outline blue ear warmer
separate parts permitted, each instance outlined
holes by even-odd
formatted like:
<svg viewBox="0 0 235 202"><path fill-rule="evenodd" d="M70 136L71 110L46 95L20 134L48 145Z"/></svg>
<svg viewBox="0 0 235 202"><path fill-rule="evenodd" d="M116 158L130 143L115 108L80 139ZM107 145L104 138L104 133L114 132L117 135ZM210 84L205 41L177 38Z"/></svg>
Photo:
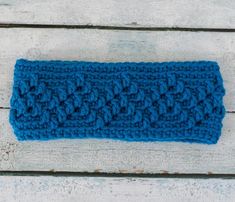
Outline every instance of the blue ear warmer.
<svg viewBox="0 0 235 202"><path fill-rule="evenodd" d="M225 93L218 63L210 61L176 62L152 63L146 62L103 63L78 61L31 61L18 59L15 66L13 91L11 99L10 122L18 140L45 140L63 138L107 138L131 141L178 141L204 143L211 144L216 143L221 133L222 121L225 111L223 104L223 97Z"/></svg>

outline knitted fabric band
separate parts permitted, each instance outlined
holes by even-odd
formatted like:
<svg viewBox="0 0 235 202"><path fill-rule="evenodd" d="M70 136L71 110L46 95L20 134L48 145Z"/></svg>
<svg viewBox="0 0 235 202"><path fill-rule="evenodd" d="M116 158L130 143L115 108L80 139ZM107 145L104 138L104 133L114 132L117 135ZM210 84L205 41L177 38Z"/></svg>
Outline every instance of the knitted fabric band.
<svg viewBox="0 0 235 202"><path fill-rule="evenodd" d="M223 97L225 92L218 64L212 61L172 62L153 63L147 62L136 63L132 62L107 63L76 61L31 61L20 59L15 64L13 93L11 99L10 121L18 140L45 140L63 138L108 138L131 141L175 141L192 142L212 144L216 143L221 133L222 121L225 111L223 104Z"/></svg>

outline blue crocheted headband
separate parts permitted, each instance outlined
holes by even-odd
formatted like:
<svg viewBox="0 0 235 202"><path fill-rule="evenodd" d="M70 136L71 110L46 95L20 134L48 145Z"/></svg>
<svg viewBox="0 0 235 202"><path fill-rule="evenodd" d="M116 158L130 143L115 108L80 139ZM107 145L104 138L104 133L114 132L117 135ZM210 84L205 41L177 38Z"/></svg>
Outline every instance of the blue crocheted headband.
<svg viewBox="0 0 235 202"><path fill-rule="evenodd" d="M221 133L222 121L225 111L223 104L223 97L225 93L218 63L210 61L176 62L151 63L145 62L104 63L77 61L31 61L20 59L15 64L13 93L11 99L10 121L18 140L45 140L63 138L107 138L131 141L174 141L193 142L211 144L216 143Z"/></svg>

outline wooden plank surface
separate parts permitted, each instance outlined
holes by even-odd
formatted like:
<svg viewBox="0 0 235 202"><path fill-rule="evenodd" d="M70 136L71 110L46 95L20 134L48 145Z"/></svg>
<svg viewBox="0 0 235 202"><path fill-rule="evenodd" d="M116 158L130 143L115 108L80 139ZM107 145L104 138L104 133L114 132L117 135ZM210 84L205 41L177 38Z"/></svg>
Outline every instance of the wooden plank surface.
<svg viewBox="0 0 235 202"><path fill-rule="evenodd" d="M219 141L216 145L210 145L170 142L172 143L156 142L131 142L107 140L88 139L78 140L80 139L67 140L35 141L17 142L8 122L9 109L0 109L0 170L29 171L61 171L84 172L127 173L200 173L210 174L212 173L229 174L235 174L235 137L234 133L235 129L235 113L228 113L224 121L224 125L222 135Z"/></svg>
<svg viewBox="0 0 235 202"><path fill-rule="evenodd" d="M173 27L206 28L235 28L235 1L231 0L206 0L179 0L175 1L169 0L160 1L150 0L145 1L133 0L126 1L124 0L102 0L98 1L94 0L80 0L76 1L72 0L65 1L61 0L53 0L49 1L45 0L40 1L28 0L20 1L14 0L10 1L6 0L1 0L0 5L0 23L16 23L39 24L59 24L82 25L91 25L135 27Z"/></svg>
<svg viewBox="0 0 235 202"><path fill-rule="evenodd" d="M0 176L0 194L1 192L0 202L4 202L8 201L15 202L36 202L47 201L66 202L80 201L87 202L104 202L109 201L116 202L123 201L134 202L138 201L145 202L204 202L208 201L219 202L230 202L234 201L235 195L235 179L194 179L150 178L123 178L85 177L64 177L42 176L37 177L27 176Z"/></svg>
<svg viewBox="0 0 235 202"><path fill-rule="evenodd" d="M55 171L116 173L183 174L195 173L206 174L235 174L235 112L235 82L235 32L228 32L235 28L235 1L204 0L182 0L174 1L170 0L160 1L148 0L143 2L136 0L125 1L107 0L96 1L92 0L65 1L59 0L43 1L37 2L32 0L16 1L0 0L0 25L15 24L35 24L62 25L74 25L78 28L93 26L100 28L108 27L139 28L154 28L154 31L107 30L95 29L70 29L46 28L42 29L24 28L0 28L0 171ZM216 60L220 65L226 91L224 102L228 112L223 122L224 126L221 138L216 145L210 145L168 142L131 142L93 139L57 140L42 142L38 141L18 142L13 133L8 121L9 107L9 102L13 77L13 66L17 58L37 59L50 60L50 59L100 61L114 62L123 61L174 61L197 60ZM172 202L216 201L231 202L235 197L235 179L223 179L155 178L109 177L39 176L0 176L0 202L13 201L56 201L60 202L81 201L167 201ZM205 28L210 32L156 31L160 27L171 28ZM219 28L226 32L211 32L213 28Z"/></svg>
<svg viewBox="0 0 235 202"><path fill-rule="evenodd" d="M2 28L0 31L0 96L0 107L9 107L9 101L11 93L11 89L13 74L13 67L16 59L22 57L30 59L50 59L73 60L104 61L162 61L208 60L215 60L219 63L224 80L224 84L226 89L226 95L224 100L227 111L235 111L235 87L234 83L235 71L235 33L201 32L173 32L125 31L78 29L36 29L26 28L28 29L18 28L10 29Z"/></svg>

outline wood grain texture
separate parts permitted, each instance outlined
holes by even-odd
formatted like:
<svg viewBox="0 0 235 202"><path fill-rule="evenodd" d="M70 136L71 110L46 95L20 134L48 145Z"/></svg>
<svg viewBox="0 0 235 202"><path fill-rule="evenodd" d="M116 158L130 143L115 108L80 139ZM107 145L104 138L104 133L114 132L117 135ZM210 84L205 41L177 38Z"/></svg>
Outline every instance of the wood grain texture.
<svg viewBox="0 0 235 202"><path fill-rule="evenodd" d="M65 140L37 141L17 142L8 122L8 116L9 110L3 108L0 112L0 170L29 171L61 171L84 172L130 173L205 173L235 174L235 138L234 134L235 128L235 114L231 113L227 114L224 123L222 135L219 141L216 145L206 145L202 144L153 142L146 143L108 140L86 139L81 140L77 139L71 140Z"/></svg>
<svg viewBox="0 0 235 202"><path fill-rule="evenodd" d="M226 91L226 95L224 100L227 111L235 111L235 87L234 83L235 71L235 33L193 32L159 32L137 31L125 31L77 29L23 29L19 28L9 29L0 29L0 83L0 107L9 107L9 101L11 93L11 89L13 76L13 67L17 58L40 59L80 60L97 61L110 61L114 62L119 61L174 61L197 60L216 60L220 65Z"/></svg>
<svg viewBox="0 0 235 202"><path fill-rule="evenodd" d="M98 1L94 0L70 0L66 1L60 0L53 0L49 1L45 0L38 1L30 0L19 1L15 0L11 1L3 0L0 3L0 15L1 23L16 23L39 24L59 24L82 25L91 25L135 27L173 27L206 28L235 28L235 2L232 0L226 0L222 1L218 0L210 0L206 1L202 0L179 0L175 1L169 0L160 1L150 0L145 1L133 0L126 1L124 0L102 0Z"/></svg>
<svg viewBox="0 0 235 202"><path fill-rule="evenodd" d="M235 111L235 33L201 32L178 32L102 30L76 29L38 29L24 28L12 29L0 28L0 171L60 171L83 172L132 173L165 173L235 174L235 113L228 113L223 121L224 125L222 135L217 145L204 145L200 144L151 142L147 143L89 139L79 140L57 140L42 142L20 142L16 140L8 121L9 108L9 104L13 75L13 66L17 58L40 59L80 60L97 61L173 61L196 60L216 60L220 65L226 91L224 100L227 111ZM107 0L67 0L36 1L30 0L16 1L0 0L0 24L35 24L93 26L111 26L142 28L170 27L235 29L235 1L231 0L194 0L162 1L148 0L143 2L136 0L125 1ZM23 202L56 201L60 202L81 201L126 201L193 202L197 201L230 202L235 199L235 179L184 179L162 178L121 178L89 177L17 176L0 176L0 202L12 201Z"/></svg>
<svg viewBox="0 0 235 202"><path fill-rule="evenodd" d="M145 202L204 202L208 201L219 202L233 202L235 195L235 179L188 179L138 178L125 178L83 177L63 177L41 176L37 177L27 176L0 176L0 191L1 195L0 202L4 202L8 201L15 202L39 202L43 201L70 202L76 201L91 202L104 202L109 201L116 202L123 201L134 202L138 201Z"/></svg>

